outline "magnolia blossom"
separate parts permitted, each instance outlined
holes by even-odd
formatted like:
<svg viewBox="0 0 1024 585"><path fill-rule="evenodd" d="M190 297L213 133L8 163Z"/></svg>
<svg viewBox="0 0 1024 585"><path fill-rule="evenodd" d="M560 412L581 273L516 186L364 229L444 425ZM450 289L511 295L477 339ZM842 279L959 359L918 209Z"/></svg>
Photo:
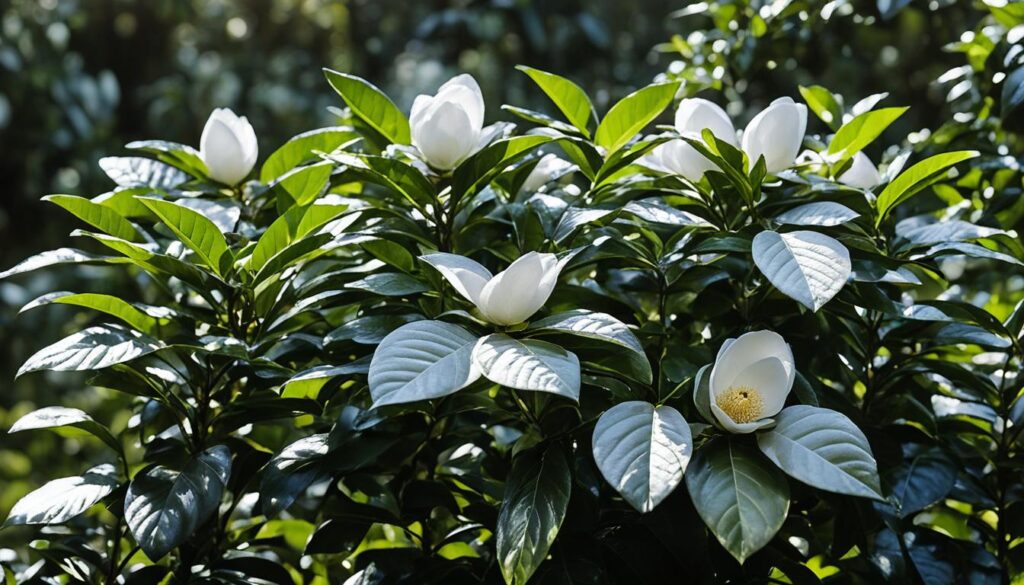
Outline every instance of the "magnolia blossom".
<svg viewBox="0 0 1024 585"><path fill-rule="evenodd" d="M807 125L807 109L805 105L796 103L789 97L775 99L767 108L756 115L747 126L742 137L742 148L753 166L761 155L765 158L767 173L777 173L791 166L799 153Z"/></svg>
<svg viewBox="0 0 1024 585"><path fill-rule="evenodd" d="M462 296L474 304L485 319L493 324L506 326L524 322L544 305L552 292L557 280L569 257L560 260L553 254L530 252L520 257L501 273L494 275L480 264L468 258L454 254L442 253L429 254L420 258L436 268Z"/></svg>
<svg viewBox="0 0 1024 585"><path fill-rule="evenodd" d="M853 187L863 189L870 189L881 183L883 179L872 161L862 152L857 152L853 157L851 166L841 175L836 179L841 183Z"/></svg>
<svg viewBox="0 0 1024 585"><path fill-rule="evenodd" d="M675 122L676 130L683 136L700 139L704 129L710 130L715 137L737 147L736 132L730 119L725 111L714 103L702 98L689 98L681 101L676 111ZM715 165L684 140L674 140L657 148L654 155L655 161L665 169L693 181L699 181L706 171L716 169Z"/></svg>
<svg viewBox="0 0 1024 585"><path fill-rule="evenodd" d="M756 331L725 341L719 351L709 377L710 407L719 424L728 431L736 433L749 433L773 423L772 417L780 412L793 385L795 374L794 360L789 346L780 335L771 331Z"/></svg>
<svg viewBox="0 0 1024 585"><path fill-rule="evenodd" d="M529 193L536 192L549 182L565 174L573 165L553 154L550 153L543 156L537 164L531 171L523 183L522 190Z"/></svg>
<svg viewBox="0 0 1024 585"><path fill-rule="evenodd" d="M431 167L443 171L450 171L489 142L501 129L497 124L484 128L484 102L481 90L473 77L462 73L443 84L434 96L420 95L416 97L411 110L410 121L412 143L419 151L422 157Z"/></svg>
<svg viewBox="0 0 1024 585"><path fill-rule="evenodd" d="M789 96L776 100L753 118L744 131L740 143L736 138L736 132L731 120L722 108L710 101L699 98L689 98L681 101L676 113L675 126L680 135L691 138L700 138L704 129L710 130L716 138L744 151L753 167L763 155L768 173L776 173L790 167L799 153L807 125L807 111L805 105L795 103ZM716 169L714 164L683 140L675 140L658 147L650 159L654 167L676 173L692 181L700 180L706 171Z"/></svg>
<svg viewBox="0 0 1024 585"><path fill-rule="evenodd" d="M244 179L251 171L256 163L258 152L257 137L251 125L244 116L240 117L228 108L217 108L211 114L205 125L200 141L200 156L208 170L209 177L227 185L234 186Z"/></svg>

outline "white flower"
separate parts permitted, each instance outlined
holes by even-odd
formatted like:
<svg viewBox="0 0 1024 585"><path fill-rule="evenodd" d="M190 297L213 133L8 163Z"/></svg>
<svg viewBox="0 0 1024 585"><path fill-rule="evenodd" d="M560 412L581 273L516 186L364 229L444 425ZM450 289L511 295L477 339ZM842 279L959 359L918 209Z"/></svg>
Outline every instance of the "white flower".
<svg viewBox="0 0 1024 585"><path fill-rule="evenodd" d="M570 257L560 260L553 254L530 252L521 256L504 271L494 276L486 268L471 259L454 254L440 253L425 255L420 258L436 268L462 296L474 304L486 320L497 325L513 325L525 321L543 306L552 292L560 273Z"/></svg>
<svg viewBox="0 0 1024 585"><path fill-rule="evenodd" d="M204 127L200 141L200 156L208 169L210 178L230 186L236 185L250 173L256 163L258 152L257 137L251 125L245 117L239 117L228 108L217 108L211 114Z"/></svg>
<svg viewBox="0 0 1024 585"><path fill-rule="evenodd" d="M713 102L699 98L689 98L681 101L677 110L675 124L677 131L685 137L701 139L703 130L709 129L716 138L743 150L747 155L752 168L763 155L768 173L776 173L791 167L800 151L807 124L807 110L805 105L795 103L789 96L776 100L753 118L744 131L741 143L736 140L736 131L726 112ZM708 170L714 170L716 166L684 140L673 140L656 148L643 162L656 170L676 173L691 181L699 181Z"/></svg>
<svg viewBox="0 0 1024 585"><path fill-rule="evenodd" d="M837 180L842 184L861 189L870 189L876 186L882 182L882 177L873 163L863 152L858 152L854 155L852 164Z"/></svg>
<svg viewBox="0 0 1024 585"><path fill-rule="evenodd" d="M726 340L719 351L709 377L710 403L711 411L723 428L734 433L749 433L773 423L772 417L782 409L794 382L795 370L791 349L781 336L771 331L757 331L744 334L738 338Z"/></svg>
<svg viewBox="0 0 1024 585"><path fill-rule="evenodd" d="M792 165L800 151L807 124L807 109L805 105L796 103L788 96L774 100L767 108L756 115L747 126L742 137L742 149L749 159L752 168L760 157L764 157L768 173L775 173L787 169Z"/></svg>
<svg viewBox="0 0 1024 585"><path fill-rule="evenodd" d="M522 190L528 193L536 192L549 182L566 173L569 168L574 165L550 153L543 156L537 164L531 171L523 183Z"/></svg>
<svg viewBox="0 0 1024 585"><path fill-rule="evenodd" d="M420 95L415 98L411 111L410 122L412 143L431 167L443 171L450 171L489 142L501 128L497 124L484 129L484 102L481 90L473 77L463 73L451 79L441 86L435 96Z"/></svg>
<svg viewBox="0 0 1024 585"><path fill-rule="evenodd" d="M675 122L676 130L683 136L700 139L703 131L708 128L716 138L738 147L735 128L726 112L716 104L701 98L689 98L681 101L676 111ZM652 155L653 162L668 171L678 174L691 181L699 181L706 171L716 169L715 165L684 140L674 140L658 147Z"/></svg>

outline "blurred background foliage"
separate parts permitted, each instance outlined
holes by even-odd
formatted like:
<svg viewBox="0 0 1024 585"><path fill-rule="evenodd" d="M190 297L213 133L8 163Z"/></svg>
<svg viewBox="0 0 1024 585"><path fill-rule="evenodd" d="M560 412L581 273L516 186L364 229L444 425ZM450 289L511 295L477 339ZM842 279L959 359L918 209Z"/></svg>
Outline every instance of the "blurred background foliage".
<svg viewBox="0 0 1024 585"><path fill-rule="evenodd" d="M433 90L456 72L472 72L485 91L489 119L513 119L499 108L506 103L545 110L545 99L514 66L524 64L565 75L586 88L602 111L614 100L660 75L684 79L683 94L703 93L724 104L741 121L780 94L798 97L798 86L821 85L853 102L886 91L888 104L912 107L889 131L868 154L877 162L893 155L899 146L933 150L968 147L1004 157L1001 165L977 170L976 180L1020 192L1018 165L1024 81L1020 66L1024 5L997 0L760 1L580 0L429 0L7 0L0 4L0 265L5 269L30 254L65 245L73 221L38 198L48 193L99 194L113 186L96 164L101 156L123 153L122 145L135 139L158 138L196 145L203 122L213 107L227 106L248 117L256 128L264 156L293 134L332 123L337 96L322 78L321 66L351 72L377 83L406 110L417 93ZM29 354L85 317L72 310L49 309L16 316L18 308L45 290L106 291L145 283L119 282L105 269L84 267L0 282L0 337L6 350L0 358L0 429L36 407L57 404L81 408L117 428L127 424L115 401L103 401L76 376L50 374L12 382L15 370ZM33 434L3 437L0 451L0 515L33 487L82 465L74 459L93 445L79 440ZM988 289L1010 306L1024 284L996 273ZM1005 211L1019 230L1024 197ZM3 531L0 546L18 537L18 532ZM827 130L819 120L811 119L811 133Z"/></svg>

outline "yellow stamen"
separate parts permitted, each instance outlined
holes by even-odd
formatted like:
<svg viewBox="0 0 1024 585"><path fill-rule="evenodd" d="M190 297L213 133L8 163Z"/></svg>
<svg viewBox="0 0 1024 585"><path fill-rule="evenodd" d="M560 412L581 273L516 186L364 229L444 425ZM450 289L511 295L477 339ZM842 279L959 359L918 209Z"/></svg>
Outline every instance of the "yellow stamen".
<svg viewBox="0 0 1024 585"><path fill-rule="evenodd" d="M747 423L756 421L763 418L764 402L760 393L754 388L747 386L732 386L717 396L716 401L719 408L723 411L736 423Z"/></svg>

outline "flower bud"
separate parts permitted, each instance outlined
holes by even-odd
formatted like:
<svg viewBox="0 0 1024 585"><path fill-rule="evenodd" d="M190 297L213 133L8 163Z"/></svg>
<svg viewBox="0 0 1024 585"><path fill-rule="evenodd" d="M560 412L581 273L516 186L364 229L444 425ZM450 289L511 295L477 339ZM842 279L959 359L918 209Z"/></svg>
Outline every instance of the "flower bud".
<svg viewBox="0 0 1024 585"><path fill-rule="evenodd" d="M236 185L248 175L255 165L258 153L257 137L246 117L239 117L228 108L218 108L212 112L203 130L200 142L200 155L208 170L208 174L211 179L230 186Z"/></svg>

